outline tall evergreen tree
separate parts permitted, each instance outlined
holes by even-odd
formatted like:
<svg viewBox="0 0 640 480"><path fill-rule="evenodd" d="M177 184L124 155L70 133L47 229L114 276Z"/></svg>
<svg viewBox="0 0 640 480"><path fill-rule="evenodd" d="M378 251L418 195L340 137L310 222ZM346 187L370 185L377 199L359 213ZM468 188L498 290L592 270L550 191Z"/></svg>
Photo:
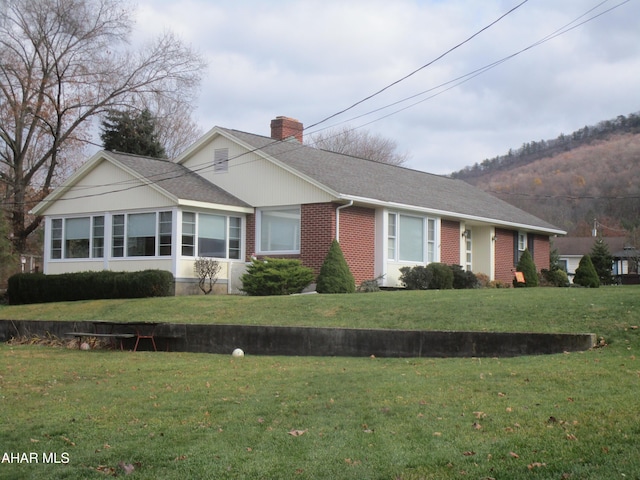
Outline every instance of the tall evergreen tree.
<svg viewBox="0 0 640 480"><path fill-rule="evenodd" d="M102 125L101 138L103 142L103 147L108 150L159 158L166 158L164 147L158 142L155 122L149 110L145 109L139 113L128 111L120 111L114 110L109 112Z"/></svg>
<svg viewBox="0 0 640 480"><path fill-rule="evenodd" d="M602 238L598 238L593 245L590 256L594 267L601 284L604 285L610 285L612 282L612 268L613 258L610 253L607 243Z"/></svg>
<svg viewBox="0 0 640 480"><path fill-rule="evenodd" d="M537 287L539 282L538 283L538 278L537 269L532 257L528 249L525 249L516 267L516 271L523 273L525 280L524 286L529 287ZM518 283L517 286L523 286Z"/></svg>
<svg viewBox="0 0 640 480"><path fill-rule="evenodd" d="M319 293L355 293L355 281L338 242L334 239L324 261L317 279L316 291Z"/></svg>

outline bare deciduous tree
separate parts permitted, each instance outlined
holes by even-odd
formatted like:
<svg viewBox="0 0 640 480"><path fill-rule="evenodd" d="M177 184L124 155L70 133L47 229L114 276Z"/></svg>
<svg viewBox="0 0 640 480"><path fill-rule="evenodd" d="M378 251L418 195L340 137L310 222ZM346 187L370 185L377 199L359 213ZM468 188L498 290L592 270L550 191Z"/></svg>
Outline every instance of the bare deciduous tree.
<svg viewBox="0 0 640 480"><path fill-rule="evenodd" d="M125 0L0 0L0 181L4 187L3 209L9 211L14 246L18 252L24 251L27 238L38 226L40 218L30 217L26 212L49 192L71 150L87 143L90 138L90 121L109 110L144 104L158 99L176 109L189 105L198 86L205 65L201 57L170 33L166 33L144 47L134 50L126 48L132 25L132 19Z"/></svg>
<svg viewBox="0 0 640 480"><path fill-rule="evenodd" d="M221 265L218 261L211 258L197 258L194 263L194 271L199 280L199 286L206 296L213 291L213 288L218 279L218 275L221 269Z"/></svg>
<svg viewBox="0 0 640 480"><path fill-rule="evenodd" d="M398 147L396 141L369 132L364 130L358 130L348 126L331 129L311 135L311 146L330 151L348 155L355 156L393 165L403 165L407 161L409 157L408 153L397 153Z"/></svg>

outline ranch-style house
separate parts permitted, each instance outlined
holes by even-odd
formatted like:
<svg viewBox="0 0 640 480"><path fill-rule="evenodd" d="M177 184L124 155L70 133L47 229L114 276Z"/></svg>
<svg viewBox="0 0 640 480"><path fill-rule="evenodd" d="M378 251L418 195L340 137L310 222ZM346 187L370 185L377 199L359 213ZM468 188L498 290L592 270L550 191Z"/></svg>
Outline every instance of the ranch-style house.
<svg viewBox="0 0 640 480"><path fill-rule="evenodd" d="M197 257L213 257L223 264L216 287L218 292L239 293L241 275L252 257L298 258L317 273L334 238L338 240L357 284L377 277L382 287L400 287L400 267L440 262L460 265L465 269L488 275L489 279L511 283L519 256L528 248L538 269L549 267L550 238L566 232L540 219L459 180L313 148L302 143L303 124L286 116L272 120L270 137L215 126L175 160L166 160L106 151L97 152L63 184L35 207L32 213L44 216L45 242L43 269L46 274L95 270L131 271L162 268L174 274L177 294L199 293L193 264Z"/></svg>

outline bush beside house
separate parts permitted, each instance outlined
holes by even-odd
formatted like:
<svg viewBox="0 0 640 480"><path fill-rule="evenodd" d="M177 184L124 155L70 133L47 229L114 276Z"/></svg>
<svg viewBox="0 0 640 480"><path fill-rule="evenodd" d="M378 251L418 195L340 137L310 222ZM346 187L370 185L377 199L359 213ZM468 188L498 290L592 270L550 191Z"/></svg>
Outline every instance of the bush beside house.
<svg viewBox="0 0 640 480"><path fill-rule="evenodd" d="M7 295L11 304L25 304L100 299L129 298L138 298L162 296L172 296L174 292L174 277L170 272L161 270L147 270L136 272L91 271L55 275L33 274L17 274L9 277Z"/></svg>
<svg viewBox="0 0 640 480"><path fill-rule="evenodd" d="M247 272L240 277L243 285L241 290L250 295L258 296L279 295L287 295L301 292L313 281L314 277L312 269L303 266L300 260L292 259L285 259L265 258L264 260L254 259L251 264L247 267Z"/></svg>
<svg viewBox="0 0 640 480"><path fill-rule="evenodd" d="M320 270L317 280L316 292L321 293L331 294L334 293L355 293L355 281L338 242L334 239Z"/></svg>
<svg viewBox="0 0 640 480"><path fill-rule="evenodd" d="M584 255L581 259L575 273L573 284L596 289L600 286L600 280L591 259L589 255Z"/></svg>
<svg viewBox="0 0 640 480"><path fill-rule="evenodd" d="M528 249L525 249L520 258L517 264L516 269L517 272L522 272L526 283L517 282L514 278L514 287L538 287L538 275L536 266Z"/></svg>

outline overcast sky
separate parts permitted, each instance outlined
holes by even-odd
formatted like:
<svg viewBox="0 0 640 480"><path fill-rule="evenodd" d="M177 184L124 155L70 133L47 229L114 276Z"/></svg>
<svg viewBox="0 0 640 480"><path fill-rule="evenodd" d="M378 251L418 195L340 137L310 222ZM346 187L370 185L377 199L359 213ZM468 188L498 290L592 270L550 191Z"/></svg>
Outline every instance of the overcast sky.
<svg viewBox="0 0 640 480"><path fill-rule="evenodd" d="M549 139L616 116L640 111L640 0L529 0L503 19L436 62L345 113L304 132L308 136L322 128L346 124L394 139L401 152L409 152L408 167L444 175L508 151L532 140ZM364 99L439 57L516 7L523 0L264 0L138 0L136 37L152 36L169 28L204 56L210 65L203 82L195 117L205 132L215 125L270 136L269 121L279 115L296 118L308 127ZM535 45L566 26L577 27L526 51L471 79L471 73ZM577 24L601 14L582 26Z"/></svg>

